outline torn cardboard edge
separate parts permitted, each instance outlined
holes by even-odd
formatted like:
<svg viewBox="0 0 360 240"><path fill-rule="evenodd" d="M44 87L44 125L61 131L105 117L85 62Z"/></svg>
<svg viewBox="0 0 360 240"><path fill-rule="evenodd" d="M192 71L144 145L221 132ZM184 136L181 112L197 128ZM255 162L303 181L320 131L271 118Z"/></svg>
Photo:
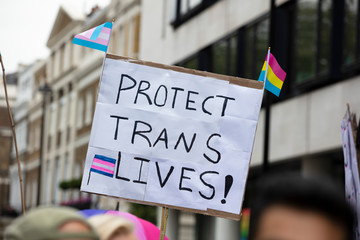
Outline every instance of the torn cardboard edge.
<svg viewBox="0 0 360 240"><path fill-rule="evenodd" d="M183 68L183 67L167 65L163 64L146 61L136 59L132 58L124 57L110 54L106 54L106 58L117 60L121 60L136 64L148 66L163 69L184 73L201 76L214 78L220 80L224 80L236 85L257 89L263 89L264 83L260 81L253 80L242 78L224 75L208 72L191 69Z"/></svg>

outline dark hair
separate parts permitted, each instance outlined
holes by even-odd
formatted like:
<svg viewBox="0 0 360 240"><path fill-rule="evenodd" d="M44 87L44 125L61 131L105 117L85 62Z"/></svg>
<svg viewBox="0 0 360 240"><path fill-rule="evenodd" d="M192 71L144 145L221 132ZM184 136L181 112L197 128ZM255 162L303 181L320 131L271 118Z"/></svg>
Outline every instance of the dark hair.
<svg viewBox="0 0 360 240"><path fill-rule="evenodd" d="M328 180L324 179L305 178L288 174L283 174L280 177L268 176L259 180L257 187L256 196L251 207L250 228L250 239L254 239L256 231L257 233L258 222L263 212L270 207L276 205L282 205L302 210L316 212L326 217L335 223L343 227L347 235L347 239L352 239L353 233L354 216L352 210L345 200L345 195L343 190L339 189L332 183Z"/></svg>

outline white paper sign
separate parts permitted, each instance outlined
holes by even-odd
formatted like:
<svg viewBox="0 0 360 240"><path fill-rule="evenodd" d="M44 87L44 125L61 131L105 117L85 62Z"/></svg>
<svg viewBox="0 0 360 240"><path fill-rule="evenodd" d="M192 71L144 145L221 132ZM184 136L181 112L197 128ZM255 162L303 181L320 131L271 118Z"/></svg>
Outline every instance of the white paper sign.
<svg viewBox="0 0 360 240"><path fill-rule="evenodd" d="M231 84L227 81L139 64L107 57L105 61L86 160L81 190L101 194L145 202L205 211L210 209L233 214L240 214L245 185L263 93L263 90Z"/></svg>

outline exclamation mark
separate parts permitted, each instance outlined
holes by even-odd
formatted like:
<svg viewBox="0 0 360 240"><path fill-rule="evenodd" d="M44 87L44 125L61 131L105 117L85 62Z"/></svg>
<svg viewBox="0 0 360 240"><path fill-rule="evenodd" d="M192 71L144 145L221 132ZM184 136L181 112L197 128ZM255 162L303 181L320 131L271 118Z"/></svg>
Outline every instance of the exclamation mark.
<svg viewBox="0 0 360 240"><path fill-rule="evenodd" d="M233 183L233 177L231 175L227 175L225 178L225 184L224 199L221 200L221 203L224 204L226 203L226 198L228 194Z"/></svg>

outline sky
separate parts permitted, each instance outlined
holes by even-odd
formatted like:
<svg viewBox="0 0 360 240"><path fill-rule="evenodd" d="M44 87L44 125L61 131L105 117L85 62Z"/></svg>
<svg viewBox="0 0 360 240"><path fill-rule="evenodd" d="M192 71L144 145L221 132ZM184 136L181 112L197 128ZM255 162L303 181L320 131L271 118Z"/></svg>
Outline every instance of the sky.
<svg viewBox="0 0 360 240"><path fill-rule="evenodd" d="M5 67L7 73L15 72L19 63L28 64L38 59L44 59L49 55L49 51L46 46L46 43L58 12L60 5L62 4L76 8L81 12L88 12L92 6L97 4L101 7L105 7L111 0L0 0L0 49Z"/></svg>

